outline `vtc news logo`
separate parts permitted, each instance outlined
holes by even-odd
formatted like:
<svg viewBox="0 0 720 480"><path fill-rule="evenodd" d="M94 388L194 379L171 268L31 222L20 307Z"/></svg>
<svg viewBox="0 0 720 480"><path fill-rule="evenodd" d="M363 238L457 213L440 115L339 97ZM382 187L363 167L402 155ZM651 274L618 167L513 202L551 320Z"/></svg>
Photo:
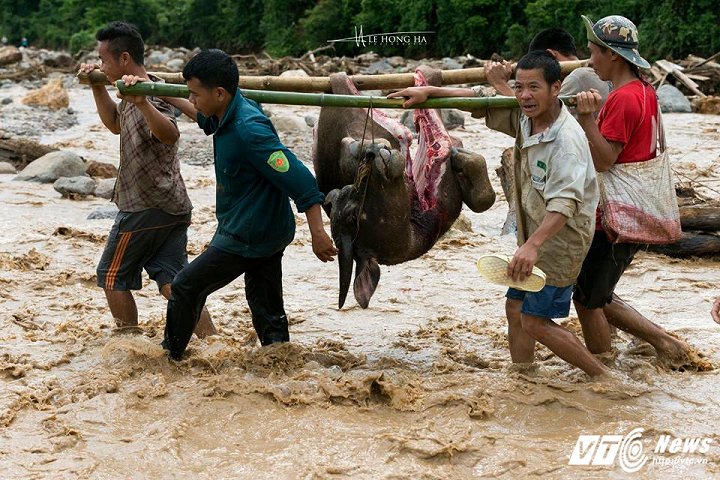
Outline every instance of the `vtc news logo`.
<svg viewBox="0 0 720 480"><path fill-rule="evenodd" d="M568 464L584 466L591 465L609 466L614 464L617 458L622 469L629 474L639 471L648 461L648 456L643 453L642 433L645 429L637 428L625 435L579 435ZM661 435L654 448L654 453L659 454L669 453L674 454L703 454L708 452L712 442L712 438L674 438L669 435ZM674 459L670 460L666 457L656 455L652 459L652 463L664 465L686 463L707 463L707 457L697 461L681 461L689 459Z"/></svg>
<svg viewBox="0 0 720 480"><path fill-rule="evenodd" d="M620 465L623 470L629 473L637 472L647 463L647 456L643 454L643 447L641 439L644 429L636 428L626 435L580 435L570 458L568 465L612 465L620 452Z"/></svg>

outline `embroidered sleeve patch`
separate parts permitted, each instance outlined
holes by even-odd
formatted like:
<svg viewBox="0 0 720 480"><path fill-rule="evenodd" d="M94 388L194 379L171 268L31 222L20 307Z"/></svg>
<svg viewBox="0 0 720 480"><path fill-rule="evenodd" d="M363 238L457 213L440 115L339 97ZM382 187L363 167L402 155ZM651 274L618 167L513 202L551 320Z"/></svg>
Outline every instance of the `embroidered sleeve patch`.
<svg viewBox="0 0 720 480"><path fill-rule="evenodd" d="M267 162L273 169L279 172L284 173L289 170L289 162L285 154L281 151L274 151L270 156Z"/></svg>
<svg viewBox="0 0 720 480"><path fill-rule="evenodd" d="M546 164L543 161L539 160L537 162L537 166L543 170L547 170Z"/></svg>

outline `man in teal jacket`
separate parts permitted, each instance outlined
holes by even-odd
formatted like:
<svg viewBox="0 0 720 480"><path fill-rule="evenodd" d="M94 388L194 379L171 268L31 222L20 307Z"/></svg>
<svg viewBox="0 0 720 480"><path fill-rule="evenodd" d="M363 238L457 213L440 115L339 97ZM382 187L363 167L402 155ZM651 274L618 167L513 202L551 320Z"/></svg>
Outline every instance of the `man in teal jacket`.
<svg viewBox="0 0 720 480"><path fill-rule="evenodd" d="M208 295L244 274L246 295L255 329L262 346L289 340L288 323L283 304L281 259L285 248L294 238L295 220L288 198L294 199L298 212L305 212L312 237L312 250L322 262L332 261L337 252L323 226L321 208L324 199L311 172L281 143L271 122L260 110L256 103L244 98L238 89L238 69L232 58L220 50L212 49L201 52L190 60L182 72L191 94L190 100L166 99L192 118L209 135L213 134L215 169L217 179L216 212L218 227L208 249L199 256L178 274L172 284L172 294L168 304L164 345L173 359L181 359Z"/></svg>

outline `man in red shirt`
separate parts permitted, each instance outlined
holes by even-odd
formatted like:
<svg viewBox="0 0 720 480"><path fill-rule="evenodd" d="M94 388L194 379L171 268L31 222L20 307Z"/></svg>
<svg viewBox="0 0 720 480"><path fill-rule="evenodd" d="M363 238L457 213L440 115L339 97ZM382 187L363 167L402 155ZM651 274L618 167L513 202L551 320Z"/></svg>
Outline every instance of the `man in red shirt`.
<svg viewBox="0 0 720 480"><path fill-rule="evenodd" d="M656 156L658 107L655 89L640 77L639 68L649 68L649 63L639 55L637 27L625 17L612 15L593 23L584 16L591 55L589 64L602 80L612 81L614 88L600 110L601 96L594 90L578 94L576 111L579 122L587 136L596 170L602 172L609 170L614 164L648 161ZM576 284L574 301L588 349L595 354L610 350L609 323L650 343L671 367L693 367L689 345L670 335L661 327L650 321L614 294L616 284L642 245L625 243L611 244L601 226L601 209L596 214L596 232ZM597 121L592 114L599 109Z"/></svg>

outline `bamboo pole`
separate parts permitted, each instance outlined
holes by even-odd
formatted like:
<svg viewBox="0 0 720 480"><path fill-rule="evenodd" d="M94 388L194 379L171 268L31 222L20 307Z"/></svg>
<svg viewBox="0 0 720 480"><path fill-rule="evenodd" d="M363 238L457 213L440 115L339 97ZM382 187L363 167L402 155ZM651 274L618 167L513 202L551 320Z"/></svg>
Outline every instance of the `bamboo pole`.
<svg viewBox="0 0 720 480"><path fill-rule="evenodd" d="M239 76L239 88L246 89L303 92L322 92L331 93L330 77L288 77L266 76ZM414 75L410 73L400 73L396 74L362 75L354 75L349 77L359 90L385 90L406 88L414 85ZM486 81L485 68L468 68L442 71L442 86L470 83L482 83ZM84 73L78 73L78 78L81 84L110 84L105 75L98 70L93 70L90 74ZM166 83L177 84L185 83L181 73L151 72L151 74L163 79ZM561 74L565 76L574 70L585 65L588 61L561 61Z"/></svg>
<svg viewBox="0 0 720 480"><path fill-rule="evenodd" d="M343 95L320 93L305 93L251 90L241 89L243 96L261 103L316 106L368 108L403 108L404 99L357 95ZM414 105L410 108L457 108L467 110L473 110L486 107L493 108L511 108L518 107L518 101L513 97L456 97L432 98L422 103ZM189 91L186 85L148 82L141 82L131 86L126 86L121 80L117 80L116 86L122 95L142 95L189 98ZM574 105L575 96L561 97L562 101L569 105Z"/></svg>

